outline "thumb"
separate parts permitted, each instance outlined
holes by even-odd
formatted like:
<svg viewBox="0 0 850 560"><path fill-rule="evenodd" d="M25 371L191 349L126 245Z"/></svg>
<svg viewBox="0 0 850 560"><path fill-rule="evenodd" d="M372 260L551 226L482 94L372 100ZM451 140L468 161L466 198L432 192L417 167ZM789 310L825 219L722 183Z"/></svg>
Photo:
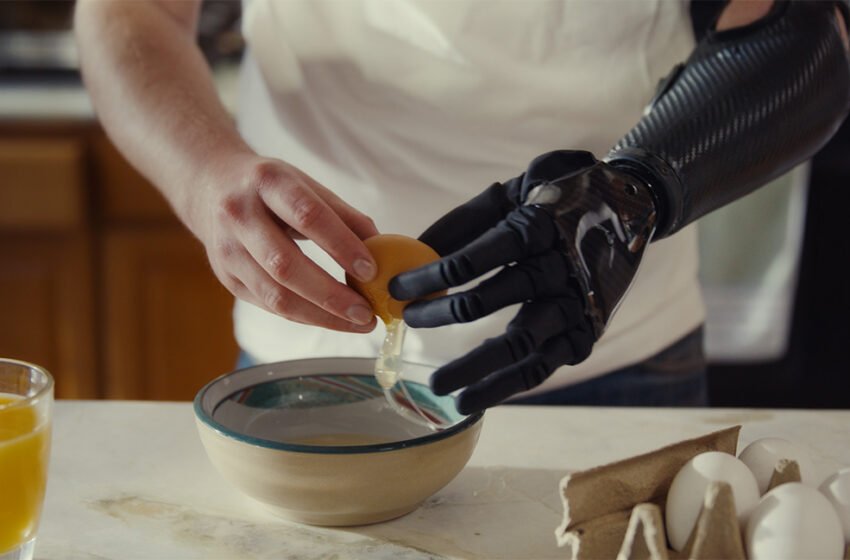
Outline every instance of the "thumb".
<svg viewBox="0 0 850 560"><path fill-rule="evenodd" d="M480 194L452 210L433 224L418 238L443 256L453 253L475 240L498 223L517 206L508 196L506 186L500 183L494 183Z"/></svg>

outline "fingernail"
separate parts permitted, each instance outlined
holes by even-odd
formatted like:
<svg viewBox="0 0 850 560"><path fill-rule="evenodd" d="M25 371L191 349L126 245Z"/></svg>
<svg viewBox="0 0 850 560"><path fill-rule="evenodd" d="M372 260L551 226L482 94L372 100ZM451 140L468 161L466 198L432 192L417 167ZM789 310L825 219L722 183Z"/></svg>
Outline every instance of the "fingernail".
<svg viewBox="0 0 850 560"><path fill-rule="evenodd" d="M360 258L354 261L353 266L354 272L360 281L369 281L373 279L377 272L376 265L365 259Z"/></svg>
<svg viewBox="0 0 850 560"><path fill-rule="evenodd" d="M353 322L362 325L368 324L372 320L373 314L372 310L362 305L354 305L349 307L346 313L347 317Z"/></svg>

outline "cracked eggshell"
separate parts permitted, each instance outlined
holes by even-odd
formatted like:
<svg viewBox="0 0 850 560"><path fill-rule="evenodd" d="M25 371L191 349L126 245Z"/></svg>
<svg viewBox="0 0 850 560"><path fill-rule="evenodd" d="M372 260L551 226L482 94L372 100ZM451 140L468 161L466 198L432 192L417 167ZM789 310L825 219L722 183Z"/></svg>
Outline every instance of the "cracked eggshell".
<svg viewBox="0 0 850 560"><path fill-rule="evenodd" d="M725 481L731 486L740 525L744 527L750 513L759 501L758 485L753 474L745 464L733 455L727 453L714 451L700 454L694 457L681 468L674 478L668 491L665 510L665 520L668 538L671 545L676 551L682 551L695 524L702 507L706 490L711 481Z"/></svg>
<svg viewBox="0 0 850 560"><path fill-rule="evenodd" d="M749 560L841 559L844 552L844 542L841 524L833 507L827 498L816 489L801 483L794 482L779 485L765 495L753 511L746 528L745 543Z"/></svg>
<svg viewBox="0 0 850 560"><path fill-rule="evenodd" d="M739 455L740 460L748 466L755 476L761 496L767 491L772 475L777 464L780 460L785 459L796 461L799 467L802 483L812 486L816 485L814 474L814 465L808 453L803 447L782 438L770 437L759 439L748 445Z"/></svg>
<svg viewBox="0 0 850 560"><path fill-rule="evenodd" d="M832 474L823 482L819 488L820 492L831 502L842 524L844 539L846 543L850 543L850 468L844 468Z"/></svg>

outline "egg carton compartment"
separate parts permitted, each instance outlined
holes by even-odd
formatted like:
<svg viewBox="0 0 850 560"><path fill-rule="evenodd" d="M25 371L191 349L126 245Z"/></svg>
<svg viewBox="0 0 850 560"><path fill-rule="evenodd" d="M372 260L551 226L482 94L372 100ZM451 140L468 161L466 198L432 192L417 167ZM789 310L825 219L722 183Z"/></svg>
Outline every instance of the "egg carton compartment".
<svg viewBox="0 0 850 560"><path fill-rule="evenodd" d="M665 560L729 559L746 560L746 536L739 521L732 484L719 480L707 482L699 511L690 531L682 534L681 523L675 529L679 535L668 535L664 516L668 495L674 483L681 487L673 491L692 496L694 490L675 478L692 463L695 457L700 456L740 463L736 458L740 425L700 437L682 441L655 451L568 475L562 479L560 488L564 509L563 521L556 531L558 542L565 550L565 556L572 559ZM772 472L756 469L757 485L755 503L774 488L791 483L781 493L809 495L812 491L801 484L801 469L798 460L783 457L774 463ZM763 517L775 516L775 508L755 508ZM845 545L843 559L850 560L850 546ZM677 541L679 552L670 545ZM840 552L834 558L840 560Z"/></svg>

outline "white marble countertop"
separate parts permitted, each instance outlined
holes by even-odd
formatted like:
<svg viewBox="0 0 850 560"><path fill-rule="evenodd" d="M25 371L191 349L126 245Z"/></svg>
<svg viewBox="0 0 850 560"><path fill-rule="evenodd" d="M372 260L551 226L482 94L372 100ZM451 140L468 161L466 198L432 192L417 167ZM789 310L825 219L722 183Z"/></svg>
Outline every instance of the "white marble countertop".
<svg viewBox="0 0 850 560"><path fill-rule="evenodd" d="M170 559L365 558L423 559L428 558L544 559L565 557L555 544L554 532L562 513L557 487L564 474L651 450L673 442L737 424L743 424L739 449L759 437L780 436L808 447L823 479L841 465L850 465L850 411L798 411L702 409L650 409L502 406L487 412L481 439L468 465L455 480L412 513L397 520L371 526L340 529L317 528L280 520L230 486L209 463L197 434L191 404L114 401L60 401L56 403L53 446L46 503L36 550L37 560Z"/></svg>

